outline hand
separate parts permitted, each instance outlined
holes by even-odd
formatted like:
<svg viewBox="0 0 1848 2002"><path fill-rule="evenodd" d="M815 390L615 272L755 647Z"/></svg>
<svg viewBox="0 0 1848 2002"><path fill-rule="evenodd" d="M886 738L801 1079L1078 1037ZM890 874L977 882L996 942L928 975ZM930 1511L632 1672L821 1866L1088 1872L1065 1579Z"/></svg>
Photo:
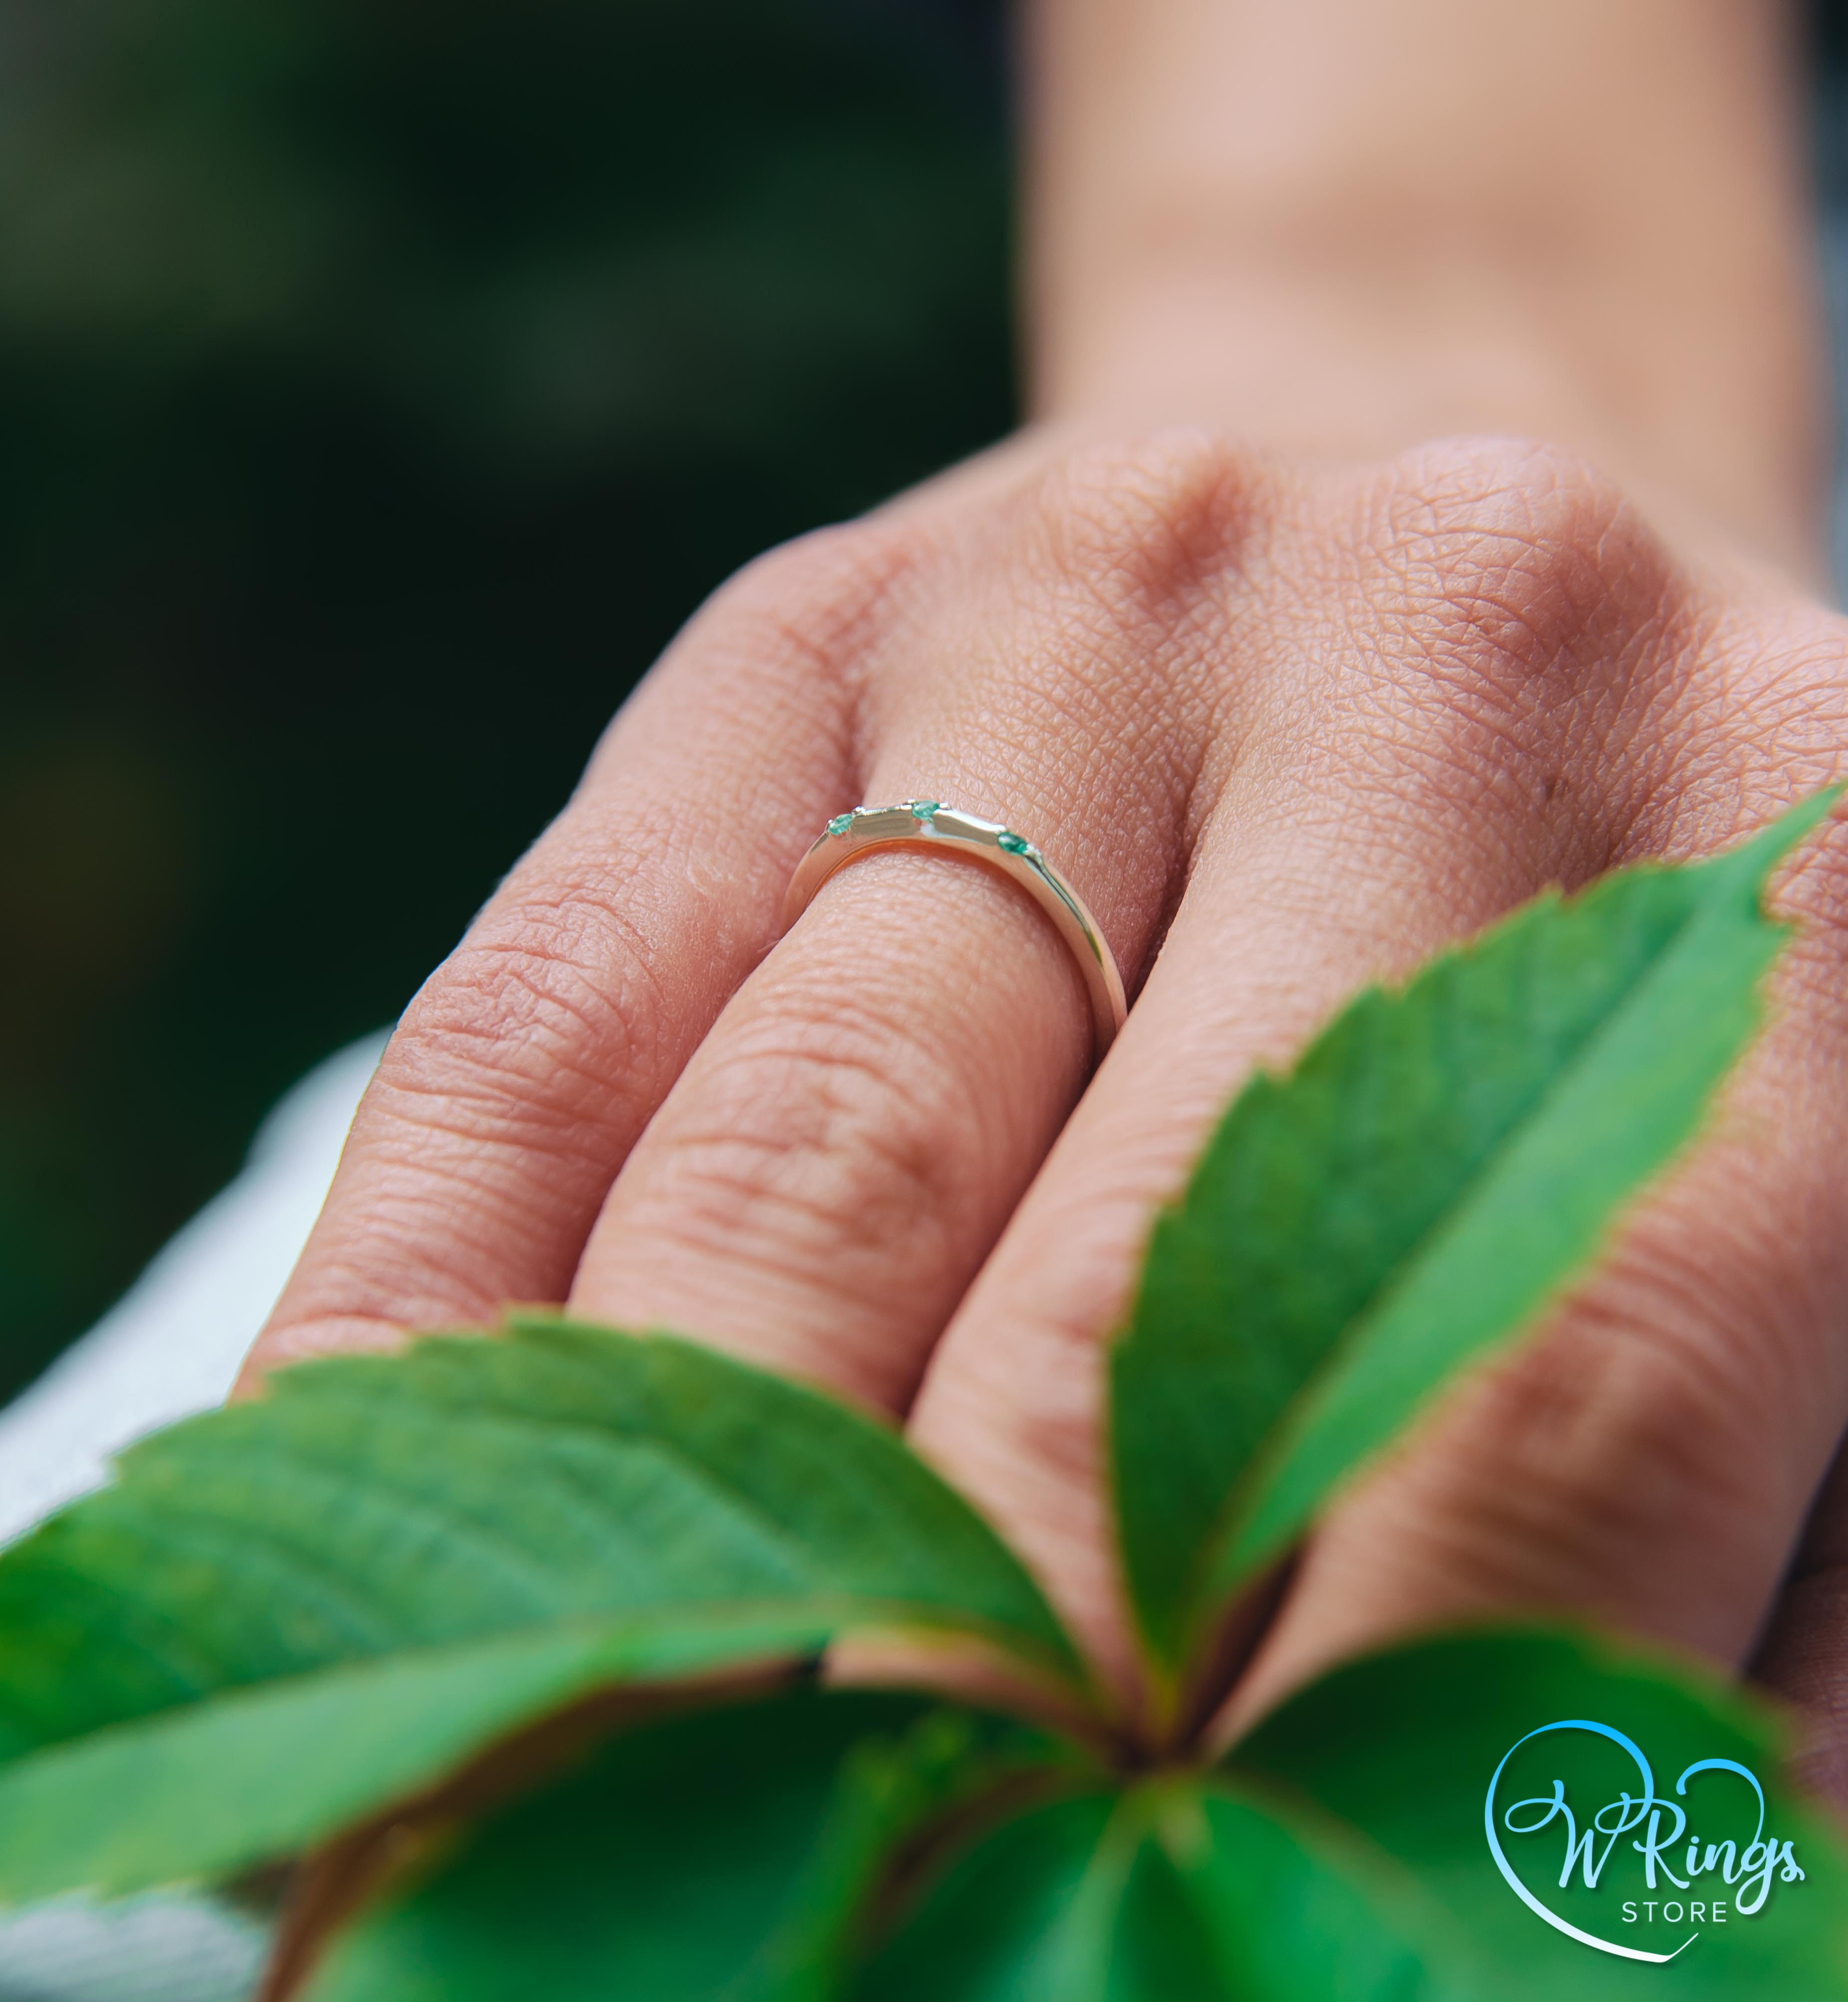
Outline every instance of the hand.
<svg viewBox="0 0 1848 2002"><path fill-rule="evenodd" d="M506 1299L553 1300L617 1325L673 1327L908 1416L917 1444L992 1514L1126 1684L1133 1672L1097 1489L1098 1360L1151 1217L1253 1064L1282 1062L1356 985L1399 973L1553 881L1574 887L1624 860L1724 846L1848 764L1848 626L1764 569L1665 546L1622 495L1571 454L1493 440L1435 445L1383 462L1316 466L1257 456L1212 430L1104 442L1031 436L870 518L770 556L717 595L615 721L575 797L410 1006L361 1108L328 1205L252 1365L493 1317ZM1302 1564L1246 1684L1253 1704L1331 1657L1396 1630L1494 1606L1584 1608L1728 1661L1752 1647L1848 1411L1848 840L1832 831L1786 874L1777 900L1805 929L1779 976L1775 1017L1699 1150L1627 1228L1616 1256L1517 1355L1475 1374L1335 1512ZM856 863L777 940L783 887L808 842L844 806L934 797L1025 831L1095 909L1137 999L1127 1027L1093 1079L1086 996L1067 951L1025 896L981 869L912 850ZM1843 1600L1840 1564L1788 1598L1799 1641Z"/></svg>

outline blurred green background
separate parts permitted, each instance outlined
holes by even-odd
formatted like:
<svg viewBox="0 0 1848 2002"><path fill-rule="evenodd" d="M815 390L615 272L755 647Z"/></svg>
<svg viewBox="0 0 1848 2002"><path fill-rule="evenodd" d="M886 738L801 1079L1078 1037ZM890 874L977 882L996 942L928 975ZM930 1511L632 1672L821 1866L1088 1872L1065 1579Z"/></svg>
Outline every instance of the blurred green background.
<svg viewBox="0 0 1848 2002"><path fill-rule="evenodd" d="M16 1389L110 1303L167 1234L233 1174L261 1113L316 1058L394 1014L564 796L608 713L705 591L763 546L865 504L1003 431L1012 411L1006 141L999 9L867 0L9 0L0 23L0 1393Z"/></svg>

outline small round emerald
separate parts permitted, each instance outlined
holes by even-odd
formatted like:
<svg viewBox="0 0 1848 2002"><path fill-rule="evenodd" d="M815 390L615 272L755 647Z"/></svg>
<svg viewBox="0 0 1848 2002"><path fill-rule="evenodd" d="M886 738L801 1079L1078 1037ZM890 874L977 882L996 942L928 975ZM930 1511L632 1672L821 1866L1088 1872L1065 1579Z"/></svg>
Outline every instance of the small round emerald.
<svg viewBox="0 0 1848 2002"><path fill-rule="evenodd" d="M998 846L1012 853L1024 853L1030 846L1025 839L1011 830L1004 830L997 836Z"/></svg>
<svg viewBox="0 0 1848 2002"><path fill-rule="evenodd" d="M929 821L940 808L940 802L931 800L918 800L909 802L909 809L913 816L921 821Z"/></svg>
<svg viewBox="0 0 1848 2002"><path fill-rule="evenodd" d="M830 819L827 824L827 832L832 835L843 835L849 832L853 817L850 812L839 814Z"/></svg>

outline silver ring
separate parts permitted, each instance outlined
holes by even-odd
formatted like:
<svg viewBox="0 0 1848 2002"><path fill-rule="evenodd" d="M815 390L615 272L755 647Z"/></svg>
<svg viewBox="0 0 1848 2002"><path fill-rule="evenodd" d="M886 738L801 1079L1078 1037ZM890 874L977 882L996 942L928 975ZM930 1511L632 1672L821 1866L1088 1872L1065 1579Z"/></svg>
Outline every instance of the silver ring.
<svg viewBox="0 0 1848 2002"><path fill-rule="evenodd" d="M1083 975L1093 1010L1095 1052L1100 1059L1127 1017L1127 1006L1122 981L1111 952L1089 909L1032 843L1005 825L976 817L930 800L918 799L887 806L857 807L835 817L806 853L791 880L785 902L783 929L786 933L826 881L842 867L870 853L915 846L979 862L1008 876L1034 898L1070 948Z"/></svg>

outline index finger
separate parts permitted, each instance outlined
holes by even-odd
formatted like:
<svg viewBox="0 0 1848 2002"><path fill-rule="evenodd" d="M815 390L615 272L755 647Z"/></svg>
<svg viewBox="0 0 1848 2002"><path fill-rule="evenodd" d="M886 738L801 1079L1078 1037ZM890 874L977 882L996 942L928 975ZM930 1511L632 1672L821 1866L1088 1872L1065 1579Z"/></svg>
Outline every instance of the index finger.
<svg viewBox="0 0 1848 2002"><path fill-rule="evenodd" d="M818 819L854 791L856 694L849 664L904 561L901 539L864 528L822 532L754 564L697 616L615 720L570 803L501 885L459 946L410 1003L361 1104L328 1199L298 1265L246 1363L242 1388L271 1365L319 1352L389 1346L407 1329L484 1322L507 1300L563 1301L599 1207L634 1141L727 999L775 938L786 884Z"/></svg>

